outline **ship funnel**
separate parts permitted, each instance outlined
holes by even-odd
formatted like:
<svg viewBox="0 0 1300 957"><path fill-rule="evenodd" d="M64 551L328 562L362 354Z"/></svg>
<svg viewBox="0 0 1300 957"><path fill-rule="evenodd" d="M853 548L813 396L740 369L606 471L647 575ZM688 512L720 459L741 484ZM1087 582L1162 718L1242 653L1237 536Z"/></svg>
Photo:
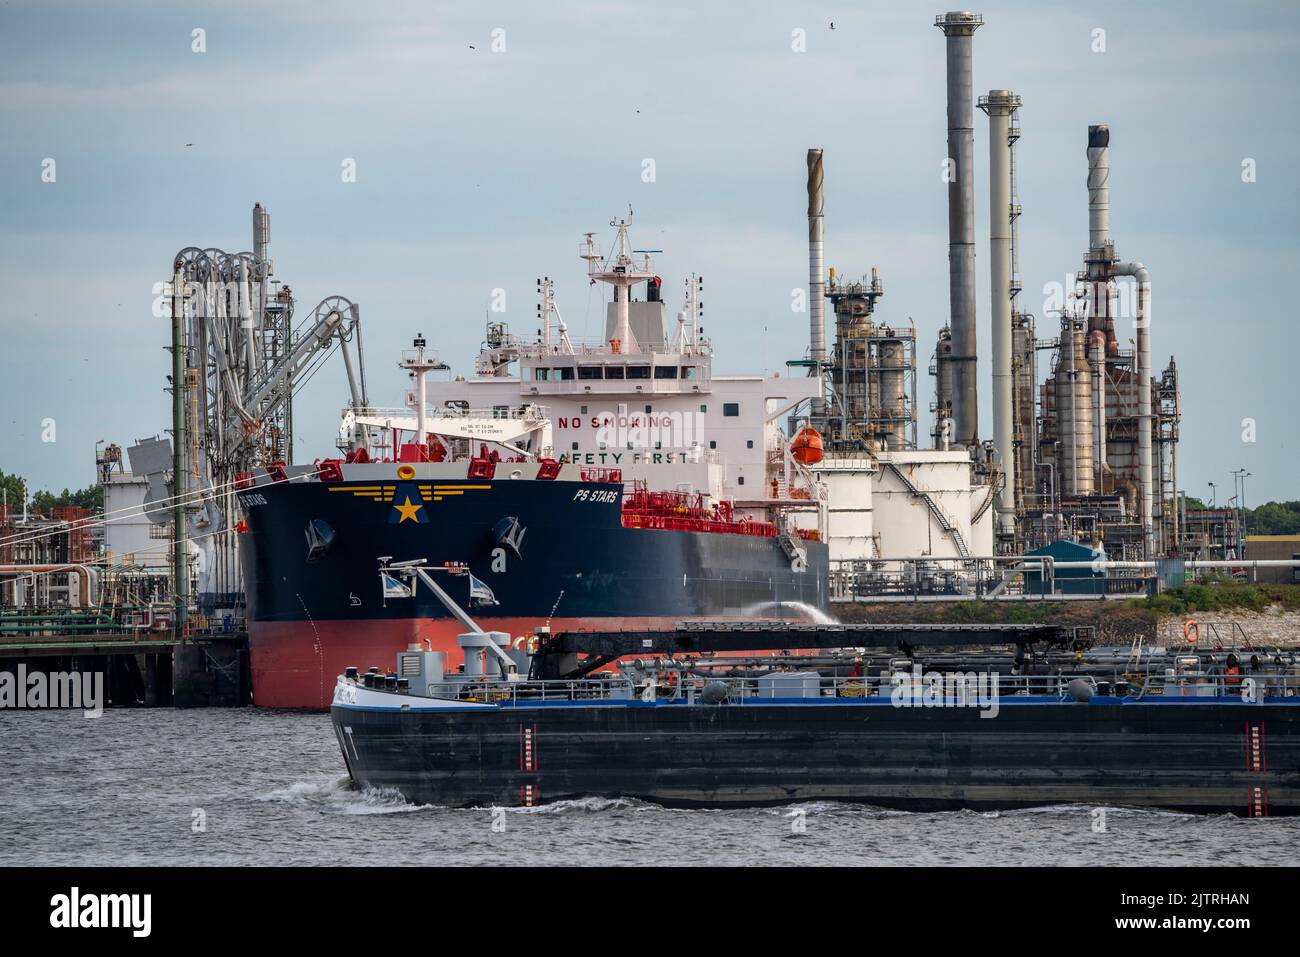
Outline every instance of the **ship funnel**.
<svg viewBox="0 0 1300 957"><path fill-rule="evenodd" d="M947 45L947 88L949 215L950 304L953 442L970 448L978 445L978 421L976 363L975 255L974 224L972 60L973 34L984 23L981 15L963 11L938 15L934 23L945 34Z"/></svg>

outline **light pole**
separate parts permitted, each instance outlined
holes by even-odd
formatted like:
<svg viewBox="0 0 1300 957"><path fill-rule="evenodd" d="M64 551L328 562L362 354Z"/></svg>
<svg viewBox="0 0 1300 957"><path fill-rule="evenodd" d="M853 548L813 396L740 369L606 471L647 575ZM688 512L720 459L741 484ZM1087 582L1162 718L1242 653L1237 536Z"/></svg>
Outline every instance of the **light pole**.
<svg viewBox="0 0 1300 957"><path fill-rule="evenodd" d="M1215 534L1215 521L1212 513L1207 519L1207 540L1211 555L1213 555L1214 540ZM1216 483L1210 481L1208 484L1212 492L1211 511L1217 508L1217 492Z"/></svg>
<svg viewBox="0 0 1300 957"><path fill-rule="evenodd" d="M1245 558L1245 481L1251 477L1251 473L1247 472L1243 467L1242 472L1242 498L1239 499L1242 504L1242 558Z"/></svg>
<svg viewBox="0 0 1300 957"><path fill-rule="evenodd" d="M1239 513L1238 526L1239 546L1238 551L1239 557L1245 559L1245 541L1246 533L1245 524L1246 520L1245 487L1246 480L1252 474L1243 467L1233 473L1235 480L1240 480L1240 489L1238 493L1238 500Z"/></svg>
<svg viewBox="0 0 1300 957"><path fill-rule="evenodd" d="M1238 496L1235 494L1228 500L1227 505L1234 518L1232 533L1230 544L1225 532L1225 559L1231 555L1240 558L1241 547L1240 534L1240 517ZM1236 486L1234 480L1234 493Z"/></svg>

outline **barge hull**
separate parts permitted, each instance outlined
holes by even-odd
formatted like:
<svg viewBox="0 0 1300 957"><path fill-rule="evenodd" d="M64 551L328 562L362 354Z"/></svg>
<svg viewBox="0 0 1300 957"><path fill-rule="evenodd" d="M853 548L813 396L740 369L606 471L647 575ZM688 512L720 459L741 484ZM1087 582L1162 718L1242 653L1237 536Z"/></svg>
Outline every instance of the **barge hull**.
<svg viewBox="0 0 1300 957"><path fill-rule="evenodd" d="M362 786L394 789L414 803L447 806L517 806L593 796L640 799L671 807L738 807L832 800L916 811L1005 809L1064 804L1111 805L1255 816L1300 814L1300 705L1283 702L1258 705L1185 701L1063 703L1050 698L1003 702L996 717L982 718L978 709L892 707L888 700L846 704L783 702L716 706L639 702L412 711L333 706L333 720L352 779Z"/></svg>

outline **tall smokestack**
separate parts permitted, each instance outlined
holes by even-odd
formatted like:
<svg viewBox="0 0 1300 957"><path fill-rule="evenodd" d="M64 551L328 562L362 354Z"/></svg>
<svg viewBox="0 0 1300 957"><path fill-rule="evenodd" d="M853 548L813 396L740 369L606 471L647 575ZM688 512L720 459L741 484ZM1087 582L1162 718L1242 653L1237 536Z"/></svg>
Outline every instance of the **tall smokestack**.
<svg viewBox="0 0 1300 957"><path fill-rule="evenodd" d="M1099 250L1109 242L1109 133L1107 125L1093 125L1088 127L1088 147L1089 241L1090 250Z"/></svg>
<svg viewBox="0 0 1300 957"><path fill-rule="evenodd" d="M972 35L983 23L982 16L968 12L950 12L935 19L947 40L947 96L949 183L950 326L952 338L953 412L953 442L971 448L978 444L978 419L976 365L976 337L973 159Z"/></svg>
<svg viewBox="0 0 1300 957"><path fill-rule="evenodd" d="M1108 353L1118 348L1111 311L1111 268L1116 259L1110 237L1109 164L1109 133L1107 125L1093 125L1088 127L1088 144L1089 250L1086 263L1087 295L1089 306L1089 331L1105 333Z"/></svg>
<svg viewBox="0 0 1300 957"><path fill-rule="evenodd" d="M1015 535L1014 479L1016 466L1013 444L1012 373L1011 163L1010 158L1010 119L1021 104L1020 97L1006 90L992 90L979 104L989 117L990 194L990 267L992 346L993 440L1004 472L1004 480L997 497L998 532L1003 536Z"/></svg>
<svg viewBox="0 0 1300 957"><path fill-rule="evenodd" d="M810 339L810 357L817 365L817 374L820 375L820 366L825 361L824 290L824 246L823 229L824 201L823 184L824 178L822 149L808 149L807 157L808 231L809 253Z"/></svg>

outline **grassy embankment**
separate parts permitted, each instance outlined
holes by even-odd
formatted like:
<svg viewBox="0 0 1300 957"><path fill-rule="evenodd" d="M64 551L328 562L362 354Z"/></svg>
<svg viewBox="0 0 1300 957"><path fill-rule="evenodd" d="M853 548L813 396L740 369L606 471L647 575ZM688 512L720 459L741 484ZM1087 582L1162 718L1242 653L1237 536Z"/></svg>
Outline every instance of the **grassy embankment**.
<svg viewBox="0 0 1300 957"><path fill-rule="evenodd" d="M1218 583L1207 585L1190 585L1167 591L1154 597L1134 600L1134 604L1157 616L1176 615L1190 615L1200 612L1223 612L1242 611L1261 612L1274 605L1279 606L1284 611L1300 611L1300 585L1284 584L1263 584Z"/></svg>

